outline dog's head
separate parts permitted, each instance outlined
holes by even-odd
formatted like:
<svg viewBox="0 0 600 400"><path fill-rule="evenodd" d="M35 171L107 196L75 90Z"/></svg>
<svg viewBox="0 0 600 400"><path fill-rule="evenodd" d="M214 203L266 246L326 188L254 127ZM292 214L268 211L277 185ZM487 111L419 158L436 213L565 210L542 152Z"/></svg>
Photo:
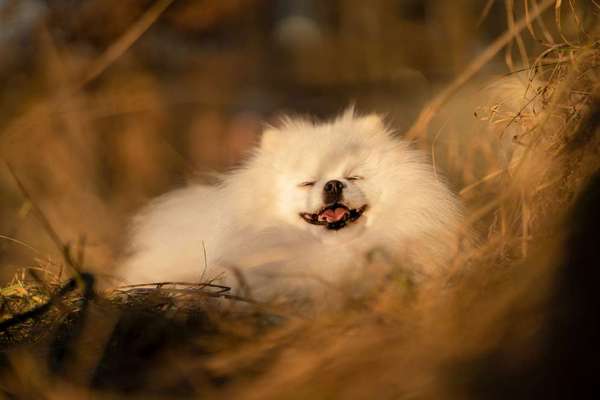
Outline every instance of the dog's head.
<svg viewBox="0 0 600 400"><path fill-rule="evenodd" d="M329 124L317 124L302 120L285 120L280 128L269 128L264 132L255 162L260 164L262 171L268 170L270 191L275 198L276 214L288 222L313 233L319 237L344 237L360 235L373 221L374 216L384 212L385 205L389 206L391 199L398 195L398 189L402 184L402 175L410 174L410 170L414 167L412 152L405 143L391 137L379 116L371 115L357 118L351 110Z"/></svg>

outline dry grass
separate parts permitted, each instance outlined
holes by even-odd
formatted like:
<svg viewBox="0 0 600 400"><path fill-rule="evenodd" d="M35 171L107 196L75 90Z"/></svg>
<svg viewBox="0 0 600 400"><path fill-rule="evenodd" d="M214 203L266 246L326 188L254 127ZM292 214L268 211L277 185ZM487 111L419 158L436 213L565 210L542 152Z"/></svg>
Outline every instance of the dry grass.
<svg viewBox="0 0 600 400"><path fill-rule="evenodd" d="M447 280L415 289L400 272L368 293L345 292L343 307L310 313L283 307L259 305L229 295L225 287L168 283L94 294L94 275L110 274L113 247L118 247L123 217L151 195L164 190L175 176L203 166L222 168L231 164L255 138L260 114L250 112L235 114L230 108L244 76L211 82L210 76L190 79L203 94L190 100L179 88L171 88L167 104L163 87L131 58L112 66L171 2L157 2L94 62L56 43L47 29L41 32L43 74L52 82L46 96L14 97L23 112L3 125L0 150L15 173L1 177L2 187L13 188L5 208L13 211L6 225L15 231L0 237L16 247L6 263L29 266L2 288L0 394L20 398L119 398L129 396L235 398L496 398L499 394L478 392L488 367L493 379L501 375L502 366L534 362L543 350L544 324L553 315L549 306L564 250L565 221L576 198L600 166L600 140L598 118L600 111L600 56L597 3L579 9L574 1L505 1L507 29L425 106L407 134L421 146L432 150L436 170L445 171L468 207L466 230L479 232L479 245L470 252L457 255ZM472 81L503 48L510 74L482 90ZM245 59L241 54L218 54L203 67L204 74L221 70L238 57ZM324 67L318 72L300 68L297 82L332 79ZM187 137L163 134L182 127L168 117L172 113L189 119ZM196 106L192 117L178 110L192 100ZM490 0L481 15L484 25L494 4ZM30 155L30 144L45 145L44 151ZM372 72L387 60L377 59L365 69ZM461 89L477 88L474 102ZM108 171L98 170L99 158L109 165ZM262 55L256 48L248 51L257 59ZM373 257L373 268L383 261ZM500 354L501 362L487 360Z"/></svg>

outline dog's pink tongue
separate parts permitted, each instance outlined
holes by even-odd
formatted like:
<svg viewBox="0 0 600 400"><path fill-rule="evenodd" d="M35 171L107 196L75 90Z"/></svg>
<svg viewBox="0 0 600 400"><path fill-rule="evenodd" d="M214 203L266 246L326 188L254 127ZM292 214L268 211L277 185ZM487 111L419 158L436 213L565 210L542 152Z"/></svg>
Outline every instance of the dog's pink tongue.
<svg viewBox="0 0 600 400"><path fill-rule="evenodd" d="M335 222L342 220L347 213L349 211L345 208L339 207L340 208L332 209L327 209L320 214L320 219L323 220L323 219L327 221L328 223Z"/></svg>

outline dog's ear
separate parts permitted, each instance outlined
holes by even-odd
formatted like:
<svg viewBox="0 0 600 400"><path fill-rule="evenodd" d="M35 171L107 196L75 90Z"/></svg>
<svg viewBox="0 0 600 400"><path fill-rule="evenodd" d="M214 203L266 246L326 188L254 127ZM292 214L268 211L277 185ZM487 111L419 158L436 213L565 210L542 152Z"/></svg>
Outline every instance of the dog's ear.
<svg viewBox="0 0 600 400"><path fill-rule="evenodd" d="M365 116L357 117L358 122L363 126L370 131L376 131L378 132L385 131L385 125L381 116L377 114L370 114Z"/></svg>
<svg viewBox="0 0 600 400"><path fill-rule="evenodd" d="M282 132L278 129L271 126L267 126L263 131L260 144L260 148L266 151L272 151L278 147L282 140Z"/></svg>
<svg viewBox="0 0 600 400"><path fill-rule="evenodd" d="M355 109L354 105L352 105L346 109L339 119L347 121L353 123L362 128L366 131L372 133L377 133L386 131L385 123L381 115L375 113L364 115L358 115Z"/></svg>

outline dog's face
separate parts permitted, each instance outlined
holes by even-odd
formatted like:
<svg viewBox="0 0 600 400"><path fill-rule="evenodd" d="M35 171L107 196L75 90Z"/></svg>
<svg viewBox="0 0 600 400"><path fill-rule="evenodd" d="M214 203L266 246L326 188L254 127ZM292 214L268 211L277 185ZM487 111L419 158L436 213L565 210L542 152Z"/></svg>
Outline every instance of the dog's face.
<svg viewBox="0 0 600 400"><path fill-rule="evenodd" d="M299 212L300 217L310 224L320 226L330 230L339 230L345 228L351 224L355 223L361 218L368 207L367 195L355 184L350 182L363 179L361 176L349 176L342 179L332 179L318 185L316 190L312 190L308 198L314 200L307 203L317 204L317 207L309 207L309 211L303 211ZM308 188L313 187L317 184L317 181L302 182L299 186Z"/></svg>
<svg viewBox="0 0 600 400"><path fill-rule="evenodd" d="M320 238L340 238L344 240L361 235L370 224L372 217L381 207L381 198L389 188L397 162L395 153L397 142L387 134L381 121L377 116L359 117L347 114L330 124L316 125L306 122L287 123L283 128L267 130L264 134L258 159L272 178L271 192L275 199L278 216L297 227L310 232Z"/></svg>

